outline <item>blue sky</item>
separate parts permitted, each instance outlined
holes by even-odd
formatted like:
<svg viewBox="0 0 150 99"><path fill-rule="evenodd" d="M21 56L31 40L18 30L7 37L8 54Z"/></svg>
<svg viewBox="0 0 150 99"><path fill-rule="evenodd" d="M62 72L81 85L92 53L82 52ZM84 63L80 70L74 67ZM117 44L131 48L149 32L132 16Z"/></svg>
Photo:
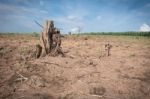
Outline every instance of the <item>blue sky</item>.
<svg viewBox="0 0 150 99"><path fill-rule="evenodd" d="M44 25L44 21L49 19L50 20L54 20L55 26L59 28L61 28L62 33L68 33L69 31L76 32L80 29L82 33L83 32L104 32L137 31L150 31L150 0L0 0L0 32L40 32L42 29L33 21L35 20Z"/></svg>

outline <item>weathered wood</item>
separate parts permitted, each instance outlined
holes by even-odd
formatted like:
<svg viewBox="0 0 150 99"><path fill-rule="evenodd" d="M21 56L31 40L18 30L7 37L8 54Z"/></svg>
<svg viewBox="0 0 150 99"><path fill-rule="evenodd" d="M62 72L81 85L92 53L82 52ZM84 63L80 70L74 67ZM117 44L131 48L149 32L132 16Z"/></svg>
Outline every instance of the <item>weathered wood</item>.
<svg viewBox="0 0 150 99"><path fill-rule="evenodd" d="M54 27L54 25L53 21L51 21L47 20L45 23L43 30L40 36L40 45L42 49L41 53L40 50L38 53L38 50L36 55L37 59L39 57L43 57L47 55L55 56L59 54L59 53L62 54L63 54L61 50L61 38L60 31ZM39 45L38 47L40 48Z"/></svg>
<svg viewBox="0 0 150 99"><path fill-rule="evenodd" d="M41 54L42 50L42 48L38 43L36 46L36 58L39 58Z"/></svg>

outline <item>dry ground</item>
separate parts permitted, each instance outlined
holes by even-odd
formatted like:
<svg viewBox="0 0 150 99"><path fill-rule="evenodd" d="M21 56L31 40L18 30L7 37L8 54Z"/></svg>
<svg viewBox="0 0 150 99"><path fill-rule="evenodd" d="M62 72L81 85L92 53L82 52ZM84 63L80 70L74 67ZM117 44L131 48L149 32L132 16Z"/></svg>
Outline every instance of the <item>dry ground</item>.
<svg viewBox="0 0 150 99"><path fill-rule="evenodd" d="M34 59L35 45L39 42L38 37L34 37L30 35L0 35L0 99L150 99L150 38L143 37L113 36L69 36L62 38L62 48L65 54L65 57L57 56L59 57L52 57L48 56L38 59ZM112 45L111 54L110 56L106 56L104 45L108 43Z"/></svg>

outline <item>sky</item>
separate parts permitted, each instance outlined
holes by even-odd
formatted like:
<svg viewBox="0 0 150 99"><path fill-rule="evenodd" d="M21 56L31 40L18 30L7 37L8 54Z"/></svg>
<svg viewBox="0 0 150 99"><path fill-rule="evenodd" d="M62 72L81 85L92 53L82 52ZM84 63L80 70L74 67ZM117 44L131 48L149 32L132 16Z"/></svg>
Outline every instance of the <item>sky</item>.
<svg viewBox="0 0 150 99"><path fill-rule="evenodd" d="M0 32L38 32L42 31L42 28L38 26L35 22L35 20L42 25L44 24L45 20L53 20L54 22L55 27L59 28L63 33L74 32L80 32L78 31L85 32L115 32L136 31L150 31L150 0L0 0Z"/></svg>

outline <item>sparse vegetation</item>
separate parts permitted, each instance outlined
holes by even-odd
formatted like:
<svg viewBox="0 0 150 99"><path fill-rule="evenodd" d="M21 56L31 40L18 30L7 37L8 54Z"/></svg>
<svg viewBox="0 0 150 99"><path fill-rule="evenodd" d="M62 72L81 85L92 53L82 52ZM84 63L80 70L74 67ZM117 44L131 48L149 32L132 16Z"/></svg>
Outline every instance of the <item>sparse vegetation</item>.
<svg viewBox="0 0 150 99"><path fill-rule="evenodd" d="M87 33L81 33L77 35L111 35L114 36L112 35L117 36L123 36L121 35L128 36L143 36L150 37L150 32L91 32Z"/></svg>
<svg viewBox="0 0 150 99"><path fill-rule="evenodd" d="M34 55L36 44L39 43L39 37L37 33L29 34L19 34L11 33L9 34L0 34L0 85L0 98L6 97L8 99L16 99L22 98L31 99L39 97L42 99L91 99L106 98L113 97L113 99L119 98L120 99L138 99L141 95L140 99L149 99L150 73L149 65L150 63L149 59L150 57L150 41L149 36L122 36L114 35L116 36L108 35L95 35L91 34L69 35L62 39L62 49L65 53L65 57L60 56L56 57L46 56L39 59L35 59ZM107 48L106 50L108 44L113 45L110 51L110 55L107 54Z"/></svg>
<svg viewBox="0 0 150 99"><path fill-rule="evenodd" d="M33 32L31 35L34 37L39 37L39 33Z"/></svg>
<svg viewBox="0 0 150 99"><path fill-rule="evenodd" d="M141 36L150 37L150 32L135 32L131 31L133 32L85 32L77 34L73 34L70 36L74 36L77 35L75 36L86 35L106 35L119 36ZM31 33L30 32L26 33L19 33L15 32L17 33L13 32L15 33L0 33L0 35L22 35L23 34L28 35L26 34L31 35L35 37L39 37L39 33L35 32Z"/></svg>
<svg viewBox="0 0 150 99"><path fill-rule="evenodd" d="M135 57L136 55L135 54L131 54L131 55L128 56L130 57Z"/></svg>

